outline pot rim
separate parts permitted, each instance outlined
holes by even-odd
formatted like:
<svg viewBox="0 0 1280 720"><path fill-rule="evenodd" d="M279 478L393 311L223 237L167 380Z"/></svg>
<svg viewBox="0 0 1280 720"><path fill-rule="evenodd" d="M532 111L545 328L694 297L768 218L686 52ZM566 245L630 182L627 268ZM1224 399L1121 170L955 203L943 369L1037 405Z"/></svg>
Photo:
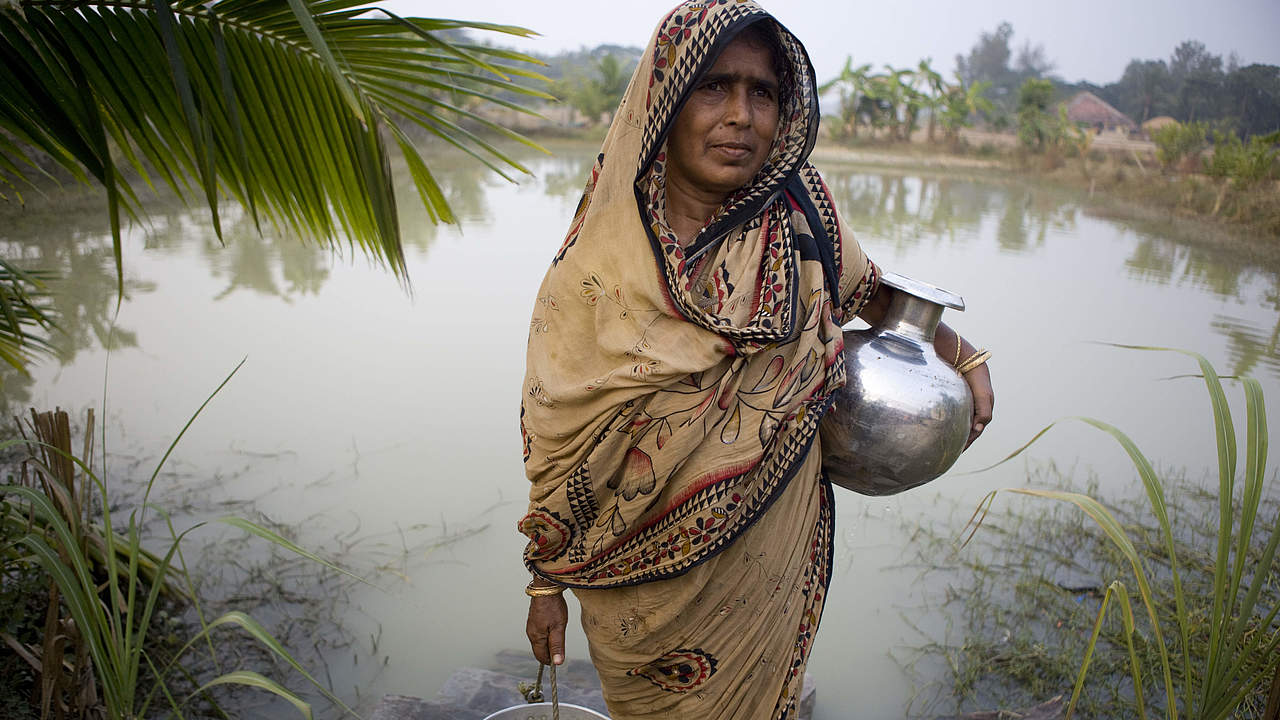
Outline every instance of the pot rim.
<svg viewBox="0 0 1280 720"><path fill-rule="evenodd" d="M880 282L908 294L942 306L964 312L965 306L963 298L959 295L925 282L919 281L897 273L887 272L881 276Z"/></svg>

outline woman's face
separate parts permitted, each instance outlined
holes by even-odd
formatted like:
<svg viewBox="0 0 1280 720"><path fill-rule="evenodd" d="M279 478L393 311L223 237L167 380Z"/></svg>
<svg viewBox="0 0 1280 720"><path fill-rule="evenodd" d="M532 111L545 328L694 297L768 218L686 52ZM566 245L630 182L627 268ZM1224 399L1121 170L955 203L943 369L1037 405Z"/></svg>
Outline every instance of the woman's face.
<svg viewBox="0 0 1280 720"><path fill-rule="evenodd" d="M668 188L673 185L705 195L713 194L723 198L752 179L768 156L779 121L779 79L774 71L771 52L752 38L739 36L724 49L713 66L699 81L676 119L668 138Z"/></svg>

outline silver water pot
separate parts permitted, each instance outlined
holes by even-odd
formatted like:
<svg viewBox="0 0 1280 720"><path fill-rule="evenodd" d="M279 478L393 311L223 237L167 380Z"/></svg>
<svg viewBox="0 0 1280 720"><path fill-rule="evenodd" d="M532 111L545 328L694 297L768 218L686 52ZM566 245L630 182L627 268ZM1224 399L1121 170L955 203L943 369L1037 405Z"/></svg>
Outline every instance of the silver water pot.
<svg viewBox="0 0 1280 720"><path fill-rule="evenodd" d="M831 482L865 495L889 495L929 482L948 470L962 452L972 424L972 397L966 381L933 350L933 339L945 307L964 310L963 298L948 291L889 272L880 281L896 290L883 322L877 327L844 332L844 352L847 380L820 426L824 470Z"/></svg>

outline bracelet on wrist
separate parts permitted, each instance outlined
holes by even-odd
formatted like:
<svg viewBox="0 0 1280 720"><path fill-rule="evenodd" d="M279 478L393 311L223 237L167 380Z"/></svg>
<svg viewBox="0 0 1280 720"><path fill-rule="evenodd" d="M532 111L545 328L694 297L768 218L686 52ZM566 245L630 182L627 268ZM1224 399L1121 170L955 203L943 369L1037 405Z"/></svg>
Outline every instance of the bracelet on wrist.
<svg viewBox="0 0 1280 720"><path fill-rule="evenodd" d="M525 589L527 595L534 598L541 597L547 597L561 595L565 588L559 585L542 585L544 586L535 585L536 578L530 580Z"/></svg>
<svg viewBox="0 0 1280 720"><path fill-rule="evenodd" d="M983 349L977 351L963 361L955 368L957 372L963 375L975 369L989 360L992 354L987 350Z"/></svg>

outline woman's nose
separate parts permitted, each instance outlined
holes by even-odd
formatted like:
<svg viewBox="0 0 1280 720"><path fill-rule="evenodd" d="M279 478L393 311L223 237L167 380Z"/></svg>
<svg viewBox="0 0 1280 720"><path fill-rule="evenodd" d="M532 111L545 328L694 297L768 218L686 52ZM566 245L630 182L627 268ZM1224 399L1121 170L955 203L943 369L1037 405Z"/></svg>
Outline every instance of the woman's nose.
<svg viewBox="0 0 1280 720"><path fill-rule="evenodd" d="M751 106L749 94L744 88L735 88L727 96L724 120L727 125L751 125Z"/></svg>

